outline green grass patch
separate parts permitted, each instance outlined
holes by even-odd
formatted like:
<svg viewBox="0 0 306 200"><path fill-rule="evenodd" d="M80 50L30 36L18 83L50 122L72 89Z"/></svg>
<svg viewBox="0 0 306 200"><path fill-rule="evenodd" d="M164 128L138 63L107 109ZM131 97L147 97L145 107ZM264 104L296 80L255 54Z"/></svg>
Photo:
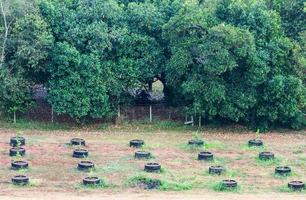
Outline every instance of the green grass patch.
<svg viewBox="0 0 306 200"><path fill-rule="evenodd" d="M306 189L300 190L295 190L291 188L290 188L286 185L284 185L280 187L277 189L281 192L288 193L299 193L306 194Z"/></svg>
<svg viewBox="0 0 306 200"><path fill-rule="evenodd" d="M163 191L177 191L190 190L193 188L193 184L189 182L181 182L183 181L177 182L173 181L163 180L155 178L150 178L144 174L139 174L129 178L126 185L130 187L143 187L146 189L155 189Z"/></svg>
<svg viewBox="0 0 306 200"><path fill-rule="evenodd" d="M272 159L263 160L258 157L255 158L256 165L263 166L268 166L275 165L275 166L280 164L282 161L283 160L279 157L274 157L276 158Z"/></svg>
<svg viewBox="0 0 306 200"><path fill-rule="evenodd" d="M244 144L244 146L243 144L241 148L242 150L251 151L258 151L256 150L265 151L266 150L266 146L265 145L261 146L249 146L248 144Z"/></svg>
<svg viewBox="0 0 306 200"><path fill-rule="evenodd" d="M224 186L226 185L222 184L222 182L218 182L213 184L212 183L211 187L214 191L229 192L239 192L241 189L240 185L238 183L237 187L233 188L229 188Z"/></svg>
<svg viewBox="0 0 306 200"><path fill-rule="evenodd" d="M2 128L20 130L34 130L47 131L62 130L60 131L66 130L70 130L71 128L66 124L60 123L62 124L56 123L52 123L40 122L28 120L19 119L16 123L13 123L5 121L0 121L0 125Z"/></svg>

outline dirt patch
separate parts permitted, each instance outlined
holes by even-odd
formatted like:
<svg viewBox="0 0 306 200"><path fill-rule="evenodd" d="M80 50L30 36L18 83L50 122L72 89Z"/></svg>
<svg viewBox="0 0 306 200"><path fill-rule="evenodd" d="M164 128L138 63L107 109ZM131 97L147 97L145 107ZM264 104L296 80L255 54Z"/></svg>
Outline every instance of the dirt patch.
<svg viewBox="0 0 306 200"><path fill-rule="evenodd" d="M0 166L0 191L1 199L11 199L13 194L18 196L20 192L25 194L24 198L29 197L44 199L54 199L49 195L43 195L47 192L59 196L55 199L81 199L86 194L93 195L93 199L106 195L106 199L114 199L110 194L115 195L116 199L201 199L206 198L221 199L246 199L270 199L275 196L279 199L289 199L300 198L300 195L282 193L281 189L290 181L296 179L305 181L306 173L306 135L301 133L297 134L269 133L260 136L264 143L264 148L248 148L247 141L254 138L256 134L248 132L239 134L232 131L220 130L212 130L197 134L208 144L205 149L214 153L215 161L205 162L200 162L196 159L199 152L204 149L190 149L186 147L188 140L192 138L192 132L166 132L162 131L130 133L113 131L101 132L77 131L73 132L49 131L25 131L21 134L27 139L26 149L27 153L24 159L29 162L30 169L24 172L30 177L31 185L25 189L12 186L9 179L17 173L9 169L12 158L8 156L9 144L9 138L16 135L13 130L0 130ZM138 188L130 188L127 183L130 178L139 174L166 181L172 184L169 190L179 190L192 189L192 191L200 191L196 195L180 192L173 194L157 192L147 193ZM143 139L146 143L144 150L151 152L154 157L150 160L161 164L163 173L145 174L143 168L148 161L134 159L135 149L129 147L129 141L136 138ZM96 166L96 170L92 172L81 172L77 170L77 164L81 159L73 158L72 153L75 148L66 144L74 137L80 137L86 140L86 148L89 152L89 157L83 160L92 160ZM240 187L239 194L220 194L213 189L213 185L226 178L235 179ZM100 177L108 183L109 187L97 190L89 190L81 187L82 178L90 174ZM273 151L278 161L270 164L257 161L258 153L263 150ZM293 171L292 176L285 178L278 178L273 176L274 168L279 165L290 166ZM212 165L220 165L226 168L226 173L219 176L208 175L208 168ZM268 193L268 195L257 198L257 193ZM69 193L76 193L82 196L70 196ZM22 194L21 196L15 199L22 199Z"/></svg>

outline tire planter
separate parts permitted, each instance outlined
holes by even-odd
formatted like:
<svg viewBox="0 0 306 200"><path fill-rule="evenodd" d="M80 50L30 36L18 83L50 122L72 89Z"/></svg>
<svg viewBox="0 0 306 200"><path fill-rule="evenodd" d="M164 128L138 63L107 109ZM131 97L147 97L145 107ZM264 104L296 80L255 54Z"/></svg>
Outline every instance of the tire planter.
<svg viewBox="0 0 306 200"><path fill-rule="evenodd" d="M85 140L80 138L73 138L72 140L71 138L70 144L72 145L85 146Z"/></svg>
<svg viewBox="0 0 306 200"><path fill-rule="evenodd" d="M204 160L209 161L213 160L213 154L210 152L205 152L207 151L204 152L200 152L198 155L198 160Z"/></svg>
<svg viewBox="0 0 306 200"><path fill-rule="evenodd" d="M17 137L11 137L10 141L10 145L13 147L24 146L25 144L25 138L20 136L15 136Z"/></svg>
<svg viewBox="0 0 306 200"><path fill-rule="evenodd" d="M143 146L144 145L144 141L143 140L139 140L138 139L134 140L131 140L129 144L130 147L139 148Z"/></svg>
<svg viewBox="0 0 306 200"><path fill-rule="evenodd" d="M89 161L82 161L78 163L78 169L84 171L90 170L94 168L94 166L95 166L93 162Z"/></svg>
<svg viewBox="0 0 306 200"><path fill-rule="evenodd" d="M236 188L238 184L235 180L222 180L222 182L221 183L223 188L228 188L229 189Z"/></svg>
<svg viewBox="0 0 306 200"><path fill-rule="evenodd" d="M83 184L86 185L95 186L101 184L101 180L97 177L87 177L83 179Z"/></svg>
<svg viewBox="0 0 306 200"><path fill-rule="evenodd" d="M259 155L259 159L262 160L270 160L274 159L274 154L270 152L261 152Z"/></svg>
<svg viewBox="0 0 306 200"><path fill-rule="evenodd" d="M204 141L199 139L193 139L188 141L188 145L196 146L200 146L204 145Z"/></svg>
<svg viewBox="0 0 306 200"><path fill-rule="evenodd" d="M11 164L11 169L16 170L23 169L27 169L29 165L28 164L26 161L12 161Z"/></svg>
<svg viewBox="0 0 306 200"><path fill-rule="evenodd" d="M275 174L276 174L283 175L281 176L287 175L291 173L291 168L286 166L279 166L281 167L276 167L275 170Z"/></svg>
<svg viewBox="0 0 306 200"><path fill-rule="evenodd" d="M136 151L134 157L138 159L149 159L151 155L151 153L150 152L142 151Z"/></svg>
<svg viewBox="0 0 306 200"><path fill-rule="evenodd" d="M301 190L305 189L305 184L301 181L292 181L288 183L288 187L293 190Z"/></svg>
<svg viewBox="0 0 306 200"><path fill-rule="evenodd" d="M15 185L27 185L29 182L29 177L22 175L19 175L12 177L12 183Z"/></svg>
<svg viewBox="0 0 306 200"><path fill-rule="evenodd" d="M215 174L219 175L223 173L225 170L223 167L219 166L212 166L210 167L209 168L209 174Z"/></svg>
<svg viewBox="0 0 306 200"><path fill-rule="evenodd" d="M147 163L144 168L145 171L148 172L160 172L161 168L161 165L157 163Z"/></svg>
<svg viewBox="0 0 306 200"><path fill-rule="evenodd" d="M12 147L9 151L9 155L12 156L18 156L16 155L24 156L26 151L25 150L24 148L20 147Z"/></svg>
<svg viewBox="0 0 306 200"><path fill-rule="evenodd" d="M73 157L78 158L83 158L88 157L88 151L84 149L75 149L73 152Z"/></svg>
<svg viewBox="0 0 306 200"><path fill-rule="evenodd" d="M258 139L253 139L248 141L248 146L251 147L256 147L263 146L263 141Z"/></svg>

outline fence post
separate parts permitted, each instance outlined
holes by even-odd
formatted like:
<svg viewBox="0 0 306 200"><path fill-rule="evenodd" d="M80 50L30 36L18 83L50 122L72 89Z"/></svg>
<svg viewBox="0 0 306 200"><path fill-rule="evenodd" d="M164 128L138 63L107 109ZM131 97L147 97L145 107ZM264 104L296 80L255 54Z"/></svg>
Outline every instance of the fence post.
<svg viewBox="0 0 306 200"><path fill-rule="evenodd" d="M54 110L52 105L51 110L51 122L54 123Z"/></svg>
<svg viewBox="0 0 306 200"><path fill-rule="evenodd" d="M120 118L121 114L120 108L120 104L118 107L118 118Z"/></svg>
<svg viewBox="0 0 306 200"><path fill-rule="evenodd" d="M194 118L195 117L191 116L192 126L194 126Z"/></svg>
<svg viewBox="0 0 306 200"><path fill-rule="evenodd" d="M14 111L13 116L13 121L15 125L16 122L16 111Z"/></svg>
<svg viewBox="0 0 306 200"><path fill-rule="evenodd" d="M199 127L201 127L201 114L199 117Z"/></svg>
<svg viewBox="0 0 306 200"><path fill-rule="evenodd" d="M150 105L150 122L152 122L152 105Z"/></svg>

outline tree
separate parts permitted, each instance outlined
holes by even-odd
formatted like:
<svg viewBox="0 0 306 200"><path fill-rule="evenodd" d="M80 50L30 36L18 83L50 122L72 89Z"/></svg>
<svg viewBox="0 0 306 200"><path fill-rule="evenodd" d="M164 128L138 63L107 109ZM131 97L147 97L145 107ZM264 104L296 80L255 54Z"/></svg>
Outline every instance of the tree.
<svg viewBox="0 0 306 200"><path fill-rule="evenodd" d="M189 108L190 112L195 113L207 119L223 119L238 122L244 122L250 125L260 126L265 129L274 124L288 125L294 128L302 127L305 122L302 112L305 102L305 88L301 83L301 78L302 65L299 46L283 35L280 18L277 12L268 9L265 3L261 1L246 1L224 0L218 2L206 0L199 4L195 2L187 4L180 10L179 14L171 18L169 22L164 26L164 36L170 40L171 55L167 67L167 80L176 90L176 94L181 94L184 104ZM291 89L294 93L283 96L284 88ZM266 109L272 104L276 105L273 110ZM270 88L270 83L277 81L279 82ZM279 98L268 97L277 93Z"/></svg>

